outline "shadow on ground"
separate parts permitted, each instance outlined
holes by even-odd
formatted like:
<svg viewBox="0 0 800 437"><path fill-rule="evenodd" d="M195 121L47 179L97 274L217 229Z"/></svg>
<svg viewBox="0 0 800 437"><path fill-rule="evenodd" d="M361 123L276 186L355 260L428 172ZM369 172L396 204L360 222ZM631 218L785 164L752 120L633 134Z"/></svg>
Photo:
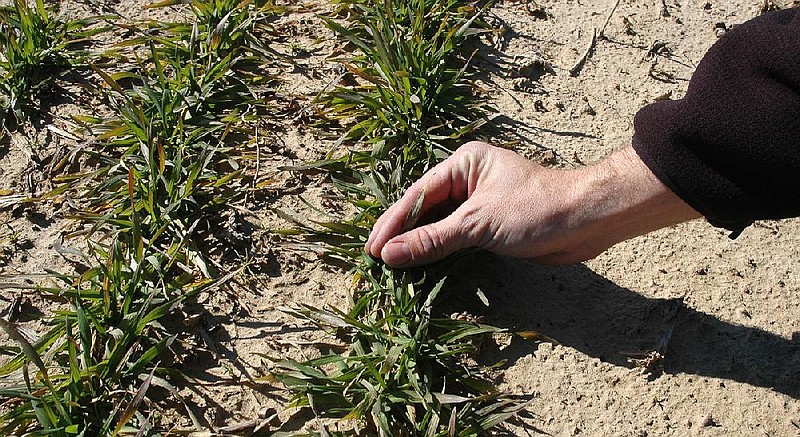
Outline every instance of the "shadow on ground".
<svg viewBox="0 0 800 437"><path fill-rule="evenodd" d="M479 253L463 260L452 274L447 292L439 298L442 313L465 310L475 314L485 314L486 323L515 330L533 330L552 338L561 344L615 365L629 367L630 351L654 351L669 333L669 341L663 349L663 371L672 374L684 373L732 380L756 386L768 387L795 398L800 398L800 340L797 335L789 340L764 330L730 323L687 307L678 299L651 299L617 285L582 265L555 267L533 265L524 261L507 259L484 253ZM538 346L536 341L515 341L503 350L492 352L491 360L505 359L512 364L521 357L535 352ZM476 295L478 287L490 301L487 308Z"/></svg>

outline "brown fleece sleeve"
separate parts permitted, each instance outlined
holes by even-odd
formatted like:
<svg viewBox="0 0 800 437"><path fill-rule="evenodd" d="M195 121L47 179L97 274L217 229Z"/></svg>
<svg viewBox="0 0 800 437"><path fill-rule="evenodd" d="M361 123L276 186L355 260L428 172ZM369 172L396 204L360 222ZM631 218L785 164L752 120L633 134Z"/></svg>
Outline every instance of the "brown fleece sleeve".
<svg viewBox="0 0 800 437"><path fill-rule="evenodd" d="M800 9L789 9L762 15L732 29L716 42L702 60L690 82L686 96L682 100L657 102L641 109L635 116L633 146L648 167L673 191L714 225L727 228L737 233L757 219L776 219L800 215Z"/></svg>

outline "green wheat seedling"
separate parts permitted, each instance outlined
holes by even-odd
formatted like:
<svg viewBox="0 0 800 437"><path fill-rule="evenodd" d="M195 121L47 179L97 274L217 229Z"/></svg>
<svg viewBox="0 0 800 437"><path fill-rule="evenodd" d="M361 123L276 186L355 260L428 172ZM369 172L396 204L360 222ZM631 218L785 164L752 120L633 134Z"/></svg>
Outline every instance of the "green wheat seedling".
<svg viewBox="0 0 800 437"><path fill-rule="evenodd" d="M350 221L308 221L280 211L283 217L294 222L299 228L286 234L301 234L306 243L323 244L329 255L353 266L355 288L349 310L301 304L284 311L332 333L350 345L345 355L323 354L320 358L303 362L275 359L274 377L294 393L290 407L308 407L319 417L342 422L330 428L351 429L341 435L359 435L359 428L369 435L451 435L468 436L481 435L514 415L524 407L523 403L500 392L493 383L494 367L477 366L467 358L475 354L483 337L504 331L498 328L469 321L436 316L432 312L434 303L445 281L442 273L455 258L428 269L422 277L389 268L363 253L363 245L372 223L371 215L363 214Z"/></svg>
<svg viewBox="0 0 800 437"><path fill-rule="evenodd" d="M160 40L166 47L202 35L196 53L201 57L212 56L218 58L233 54L237 56L239 62L259 58L262 62L266 60L273 64L281 62L279 53L266 44L270 39L279 36L270 23L287 12L286 8L277 5L271 1L247 0L195 0L188 3L195 18L194 26L188 26L184 23L149 23L150 27L166 30L172 35ZM151 9L186 3L181 0L165 0L146 6ZM133 39L127 42L132 45L138 43L140 39Z"/></svg>
<svg viewBox="0 0 800 437"><path fill-rule="evenodd" d="M243 34L262 28L272 9L247 7L245 16L236 15L241 38L214 40L214 33L230 15L211 27L200 15L194 24L154 23L125 27L141 36L117 47L138 46L145 49L130 51L135 64L101 68L93 67L113 116L75 116L94 142L80 151L92 163L88 170L55 177L58 187L45 198L69 197L77 208L70 216L79 222L79 229L68 236L87 248L77 276L49 272L63 287L32 287L65 305L45 322L52 328L37 341L29 341L12 322L2 321L2 327L19 344L19 352L0 369L0 435L57 435L154 435L158 400L150 397L152 390L168 391L173 401L183 402L172 384L186 379L178 371L169 368L190 344L189 333L164 319L182 316L183 307L200 292L221 284L234 273L216 273L201 245L219 211L243 193L240 183L247 165L247 140L252 124L267 105L258 91L266 81L261 63L270 61L260 48L248 45L257 36ZM186 407L198 431L203 427Z"/></svg>
<svg viewBox="0 0 800 437"><path fill-rule="evenodd" d="M473 322L432 316L432 306L445 280L439 280L432 289L421 281L414 282L409 275L392 270L363 255L355 274L360 286L354 294L358 297L348 313L332 307L320 308L304 304L284 311L335 332L339 338L346 338L351 344L345 355L327 355L304 362L277 359L274 377L295 393L291 407L310 407L318 417L353 421L358 425L343 435L353 435L360 426L369 435L378 434L384 436L449 435L470 436L481 435L514 415L522 407L518 401L502 395L491 380L493 368L471 365L467 357L476 352L475 338L503 331L498 328Z"/></svg>
<svg viewBox="0 0 800 437"><path fill-rule="evenodd" d="M77 66L84 65L91 54L81 47L101 32L107 31L109 27L95 26L98 22L111 18L98 16L71 20L66 20L59 16L54 8L45 6L43 0L37 0L33 6L29 5L28 0L14 0L13 6L0 7L0 128L4 128L9 122L15 124L25 119L26 115L37 108L36 100L39 92L63 73Z"/></svg>
<svg viewBox="0 0 800 437"><path fill-rule="evenodd" d="M374 182L386 192L396 195L426 169L449 154L454 142L483 124L493 109L483 101L474 98L475 90L465 73L471 53L464 53L465 41L477 32L475 23L479 16L473 7L459 6L454 0L437 2L417 0L412 2L364 3L352 3L352 24L347 28L333 20L326 18L326 24L360 52L355 56L339 59L357 85L348 87L339 86L320 97L327 118L344 124L346 132L342 140L360 142L371 147L368 157L347 157L353 165L364 161L373 167Z"/></svg>
<svg viewBox="0 0 800 437"><path fill-rule="evenodd" d="M343 356L328 354L310 361L277 360L274 376L294 393L292 406L310 407L317 416L339 421L332 427L346 430L343 435L388 435L465 436L482 435L520 410L523 404L500 393L491 381L492 368L475 365L466 357L475 352L475 340L502 330L468 321L437 317L432 313L434 302L444 282L445 263L418 275L391 269L363 253L363 245L376 218L419 175L448 154L457 139L479 127L491 109L477 97L467 77L468 55L461 51L470 36L476 34L477 9L458 6L457 1L416 1L406 2L343 2L350 14L349 27L327 18L326 24L360 52L356 55L341 59L356 85L338 87L320 97L328 119L341 122L345 132L340 141L354 146L342 156L290 169L300 171L325 169L341 192L359 211L351 220L309 221L283 210L278 213L298 226L292 233L313 244L323 244L329 255L352 264L356 283L350 310L299 305L285 311L331 331L351 345ZM321 436L330 431L320 429Z"/></svg>
<svg viewBox="0 0 800 437"><path fill-rule="evenodd" d="M114 227L130 228L131 216L144 212L140 226L146 238L161 238L184 241L184 235L242 192L240 182L244 166L248 164L245 138L251 134L252 124L266 113L268 102L260 90L271 78L259 69L256 61L269 62L248 42L257 39L254 33L280 9L248 7L248 2L238 3L218 1L204 3L197 1L193 5L197 21L191 25L176 23L149 23L143 27L127 26L142 34L123 43L119 47L140 45L149 46L148 57L137 64L136 72L107 72L95 69L107 85L107 97L116 115L108 118L76 117L97 139L99 148L85 151L102 163L97 170L60 177L58 181L64 183L53 196L77 189L89 205L77 217L98 227L113 222ZM225 39L213 42L223 22L235 27ZM134 207L129 206L127 199L129 171L133 176Z"/></svg>
<svg viewBox="0 0 800 437"><path fill-rule="evenodd" d="M178 353L175 346L182 340L178 333L168 332L159 322L167 316L179 314L185 301L219 283L187 273L168 276L164 267L173 261L140 240L127 242L115 238L109 245L90 244L91 255L85 258L89 268L80 275L53 275L64 285L53 287L32 287L40 292L69 303L69 307L57 312L49 323L50 330L34 343L27 340L13 323L0 319L0 326L20 347L20 353L1 367L3 412L0 416L0 435L42 435L65 436L115 435L123 430L127 432L147 431L151 426L147 416L148 388L155 385L176 393L165 377L175 372L164 367ZM35 365L32 373L28 362Z"/></svg>
<svg viewBox="0 0 800 437"><path fill-rule="evenodd" d="M234 140L244 138L248 131L247 123L260 113L264 105L253 93L247 83L233 73L234 54L212 60L192 50L199 47L199 36L180 46L173 42L164 42L158 47L151 41L149 64L142 67L146 74L98 72L108 85L110 102L117 115L109 118L77 117L95 134L101 148L85 151L102 163L97 170L60 177L56 180L65 184L52 195L78 190L79 196L87 201L87 207L74 216L93 225L91 232L106 228L121 231L129 231L134 217L139 217L141 230L147 240L152 239L167 250L188 250L207 274L209 267L193 243L192 230L209 229L208 222L234 197L242 195L241 184L242 170L248 163L243 148L233 148ZM129 189L134 192L134 206L127 201Z"/></svg>

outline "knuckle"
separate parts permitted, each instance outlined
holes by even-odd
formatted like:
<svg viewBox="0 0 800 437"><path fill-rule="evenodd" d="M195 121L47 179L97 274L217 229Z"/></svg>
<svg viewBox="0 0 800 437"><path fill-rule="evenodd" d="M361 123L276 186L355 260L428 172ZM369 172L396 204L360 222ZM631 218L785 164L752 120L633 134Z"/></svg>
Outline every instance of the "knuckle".
<svg viewBox="0 0 800 437"><path fill-rule="evenodd" d="M452 156L459 164L459 167L469 168L484 160L491 152L494 147L486 143L478 141L471 141L458 148Z"/></svg>
<svg viewBox="0 0 800 437"><path fill-rule="evenodd" d="M441 233L431 226L424 226L418 229L416 241L416 253L413 253L414 248L411 249L414 256L423 257L441 258L444 254L445 250Z"/></svg>
<svg viewBox="0 0 800 437"><path fill-rule="evenodd" d="M478 141L470 141L458 148L457 152L465 154L475 154L484 153L487 149L491 147L490 145L484 142Z"/></svg>

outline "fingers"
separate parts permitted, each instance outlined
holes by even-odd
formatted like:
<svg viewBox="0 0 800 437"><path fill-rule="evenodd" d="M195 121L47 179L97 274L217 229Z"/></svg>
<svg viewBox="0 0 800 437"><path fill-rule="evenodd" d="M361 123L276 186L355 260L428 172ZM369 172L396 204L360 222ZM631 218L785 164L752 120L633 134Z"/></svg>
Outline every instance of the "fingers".
<svg viewBox="0 0 800 437"><path fill-rule="evenodd" d="M436 261L459 250L476 244L475 232L471 232L466 224L475 210L464 203L477 186L479 174L486 164L487 156L494 149L490 144L479 142L471 142L464 145L450 157L432 169L411 186L399 201L388 209L377 221L365 245L365 250L370 256L382 258L388 265L395 267L411 267ZM440 221L411 230L415 224L413 220L439 208L446 206L450 200L462 204L454 212ZM415 214L411 213L414 208L420 208ZM422 205L417 204L422 198Z"/></svg>
<svg viewBox="0 0 800 437"><path fill-rule="evenodd" d="M379 255L391 267L412 267L430 263L442 259L459 250L476 245L475 233L471 231L463 214L463 209L459 209L454 213L440 221L413 229L389 240L383 247Z"/></svg>
<svg viewBox="0 0 800 437"><path fill-rule="evenodd" d="M408 223L410 212L421 197L424 196L422 205L418 216L422 216L427 212L450 199L462 201L466 199L466 180L463 167L463 158L454 155L433 168L410 187L399 201L390 207L377 221L365 245L365 250L370 256L381 257L382 250L388 241L404 231L404 227L410 227L415 223Z"/></svg>

